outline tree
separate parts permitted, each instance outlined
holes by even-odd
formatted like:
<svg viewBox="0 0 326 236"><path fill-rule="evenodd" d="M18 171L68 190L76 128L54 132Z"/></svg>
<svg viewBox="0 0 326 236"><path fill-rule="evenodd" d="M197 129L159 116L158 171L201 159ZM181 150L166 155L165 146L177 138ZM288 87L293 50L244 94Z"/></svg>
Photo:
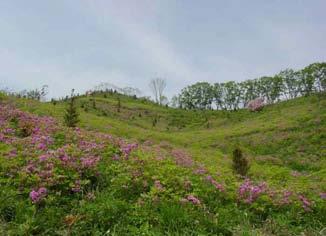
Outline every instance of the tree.
<svg viewBox="0 0 326 236"><path fill-rule="evenodd" d="M75 102L74 89L72 89L71 95L68 106L66 109L66 114L65 112L64 120L65 124L69 127L76 127L76 126L79 121L79 114L77 110L77 108Z"/></svg>
<svg viewBox="0 0 326 236"><path fill-rule="evenodd" d="M271 86L270 97L272 103L273 103L278 100L280 100L282 94L284 90L283 81L282 77L277 75L273 77L271 77L271 82L272 82Z"/></svg>
<svg viewBox="0 0 326 236"><path fill-rule="evenodd" d="M299 79L301 87L301 94L305 96L307 96L314 92L315 78L313 75L313 68L311 65L304 68L304 69L299 72Z"/></svg>
<svg viewBox="0 0 326 236"><path fill-rule="evenodd" d="M41 87L40 96L40 100L45 100L45 98L48 93L48 85L44 85Z"/></svg>
<svg viewBox="0 0 326 236"><path fill-rule="evenodd" d="M284 70L273 76L264 76L260 78L245 81L238 83L234 81L231 81L223 83L216 83L212 85L206 82L200 82L183 88L178 96L174 97L172 102L180 107L187 109L211 109L212 102L214 102L217 109L236 110L242 107L247 107L250 101L254 101L259 98L259 100L268 103L274 103L283 99L291 99L300 96L306 96L316 92L324 92L326 89L326 63L314 63L297 72L291 69Z"/></svg>
<svg viewBox="0 0 326 236"><path fill-rule="evenodd" d="M180 95L176 95L174 96L173 96L170 103L171 107L176 108L182 108L182 104L180 100Z"/></svg>
<svg viewBox="0 0 326 236"><path fill-rule="evenodd" d="M117 112L120 113L121 105L121 101L119 96L117 99Z"/></svg>
<svg viewBox="0 0 326 236"><path fill-rule="evenodd" d="M249 166L248 160L246 158L243 154L241 150L242 149L236 148L233 151L233 162L232 166L235 173L239 174L241 176L246 176L248 171L250 167Z"/></svg>
<svg viewBox="0 0 326 236"><path fill-rule="evenodd" d="M232 110L230 109L236 110L238 109L240 101L241 93L239 92L241 92L237 83L233 81L230 81L224 84L224 91L225 97L224 99L227 109Z"/></svg>
<svg viewBox="0 0 326 236"><path fill-rule="evenodd" d="M179 102L181 103L184 108L189 109L211 109L211 107L214 97L213 91L214 91L212 86L209 83L205 82L199 82L197 83L192 85L185 88L181 91Z"/></svg>
<svg viewBox="0 0 326 236"><path fill-rule="evenodd" d="M161 105L163 104L164 100L166 98L163 93L166 88L166 80L162 78L155 78L150 81L149 86L153 93L155 100L155 102Z"/></svg>
<svg viewBox="0 0 326 236"><path fill-rule="evenodd" d="M213 91L212 96L213 94L213 99L215 103L217 109L226 109L224 105L224 99L223 88L223 84L217 83L216 82L213 86Z"/></svg>
<svg viewBox="0 0 326 236"><path fill-rule="evenodd" d="M297 75L295 71L291 69L287 69L282 71L277 75L282 78L283 82L283 87L284 91L283 92L284 96L288 99L292 99L297 97L299 93L300 92L298 88L299 84L298 85Z"/></svg>
<svg viewBox="0 0 326 236"><path fill-rule="evenodd" d="M311 77L315 79L314 86L316 91L321 92L326 90L326 63L314 63L305 68L307 74L308 73L309 73Z"/></svg>

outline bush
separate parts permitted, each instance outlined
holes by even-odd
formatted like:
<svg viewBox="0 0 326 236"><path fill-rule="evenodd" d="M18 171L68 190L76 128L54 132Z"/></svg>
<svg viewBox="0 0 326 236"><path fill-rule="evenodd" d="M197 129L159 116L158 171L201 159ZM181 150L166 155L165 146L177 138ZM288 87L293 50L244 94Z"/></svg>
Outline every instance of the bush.
<svg viewBox="0 0 326 236"><path fill-rule="evenodd" d="M232 165L234 172L242 176L246 176L248 171L250 167L247 159L244 157L242 152L241 149L237 148L235 148L233 152L233 165Z"/></svg>
<svg viewBox="0 0 326 236"><path fill-rule="evenodd" d="M75 98L73 94L74 90L72 90L72 92L68 107L67 106L66 112L64 118L64 120L65 124L69 127L76 127L76 126L79 121L79 116L75 102Z"/></svg>

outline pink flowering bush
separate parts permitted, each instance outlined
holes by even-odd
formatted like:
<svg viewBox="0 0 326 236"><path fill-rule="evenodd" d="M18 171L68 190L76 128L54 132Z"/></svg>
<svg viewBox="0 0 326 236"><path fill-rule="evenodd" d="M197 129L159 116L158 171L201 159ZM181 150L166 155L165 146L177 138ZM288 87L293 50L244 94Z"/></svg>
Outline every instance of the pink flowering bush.
<svg viewBox="0 0 326 236"><path fill-rule="evenodd" d="M173 149L171 153L177 165L179 165L183 167L189 167L193 166L194 163L191 157L184 151L180 149L175 149L174 151Z"/></svg>
<svg viewBox="0 0 326 236"><path fill-rule="evenodd" d="M35 203L39 203L42 199L46 197L47 191L47 189L43 187L42 187L37 190L32 190L29 195L32 202Z"/></svg>
<svg viewBox="0 0 326 236"><path fill-rule="evenodd" d="M263 98L257 98L248 102L247 107L250 111L257 111L261 110L264 106L265 105L264 100Z"/></svg>
<svg viewBox="0 0 326 236"><path fill-rule="evenodd" d="M120 156L124 158L128 158L132 151L137 149L137 144L130 144L121 139L114 138L109 135L93 132L86 132L78 128L74 129L70 129L59 126L54 119L47 117L40 117L20 111L8 105L0 105L0 138L2 142L15 147L7 153L7 158L11 158L13 163L16 167L10 170L14 176L18 176L17 185L21 192L28 192L32 203L37 203L48 196L56 193L54 192L81 193L99 181L100 176L99 169L99 164L106 151L113 150L111 156ZM64 142L59 141L58 138L64 139ZM37 186L45 186L41 188L37 188Z"/></svg>
<svg viewBox="0 0 326 236"><path fill-rule="evenodd" d="M238 198L244 202L248 204L250 204L257 200L260 196L266 192L267 186L265 182L260 183L257 185L253 184L251 180L247 179L240 185L240 186L238 190Z"/></svg>

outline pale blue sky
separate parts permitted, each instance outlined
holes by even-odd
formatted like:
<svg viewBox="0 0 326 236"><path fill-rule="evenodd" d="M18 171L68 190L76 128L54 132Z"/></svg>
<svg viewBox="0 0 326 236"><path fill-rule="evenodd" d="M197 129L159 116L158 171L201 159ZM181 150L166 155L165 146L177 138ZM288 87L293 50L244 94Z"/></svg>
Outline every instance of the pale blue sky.
<svg viewBox="0 0 326 236"><path fill-rule="evenodd" d="M200 81L219 82L233 80L239 81L266 75L272 75L287 67L297 69L317 61L326 61L326 0L320 0L255 0L242 1L194 0L139 0L129 1L118 0L114 1L106 0L1 0L0 5L0 86L7 86L16 90L39 87L44 84L49 84L50 97L65 96L73 87L80 93L102 82L109 82L119 86L130 86L137 87L149 95L148 83L151 78L158 76L166 78L168 83L167 95L171 96L187 85Z"/></svg>

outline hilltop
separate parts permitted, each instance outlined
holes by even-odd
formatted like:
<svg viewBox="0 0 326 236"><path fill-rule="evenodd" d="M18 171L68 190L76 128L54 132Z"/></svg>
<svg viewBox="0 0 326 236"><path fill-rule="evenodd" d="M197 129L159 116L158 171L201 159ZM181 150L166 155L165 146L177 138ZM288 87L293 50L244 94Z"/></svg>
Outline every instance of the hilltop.
<svg viewBox="0 0 326 236"><path fill-rule="evenodd" d="M82 175L81 194L68 194L67 188L75 188L78 170L65 170L63 176L72 176L64 187L48 183L48 192L41 207L28 201L28 188L23 190L16 203L6 204L1 210L4 232L18 233L14 229L18 224L30 233L41 233L40 221L53 216L53 220L46 223L50 229L49 234L88 232L127 234L159 235L164 233L196 235L200 234L245 235L292 235L302 233L316 235L325 225L325 201L320 195L325 193L326 171L325 149L326 117L326 103L325 94L318 94L269 105L259 112L250 112L244 109L234 111L186 110L157 105L147 100L111 93L95 93L91 96L82 95L76 98L80 115L80 130L67 129L62 125L64 110L67 105L65 101L41 103L37 101L10 97L5 98L2 111L20 117L32 116L31 121L40 119L41 133L54 142L45 147L43 154L56 156L56 152L63 148L69 156L83 157L87 153L91 169ZM18 136L19 144L2 144L1 151L4 160L14 150L21 161L2 162L1 177L3 183L8 184L13 177L19 187L23 173L16 169L12 177L8 177L6 172L15 165L24 169L26 165L23 143L30 139ZM238 178L232 171L232 150L239 146L250 162L249 180ZM25 177L25 187L41 187L39 177ZM32 148L28 151L32 161L42 154ZM16 136L19 129L19 123L8 123L15 132L9 135ZM15 196L15 188L9 185L5 188ZM16 214L20 205L30 209ZM3 123L12 122L10 117L2 117ZM55 195L56 191L63 195L63 201ZM54 209L61 204L67 209ZM95 176L96 171L101 172L101 178ZM27 221L25 217L33 215L32 220ZM64 167L55 162L59 170ZM64 222L57 217L66 217ZM5 198L7 193L2 193L1 197ZM58 227L61 231L53 232ZM35 212L43 216L38 217Z"/></svg>

